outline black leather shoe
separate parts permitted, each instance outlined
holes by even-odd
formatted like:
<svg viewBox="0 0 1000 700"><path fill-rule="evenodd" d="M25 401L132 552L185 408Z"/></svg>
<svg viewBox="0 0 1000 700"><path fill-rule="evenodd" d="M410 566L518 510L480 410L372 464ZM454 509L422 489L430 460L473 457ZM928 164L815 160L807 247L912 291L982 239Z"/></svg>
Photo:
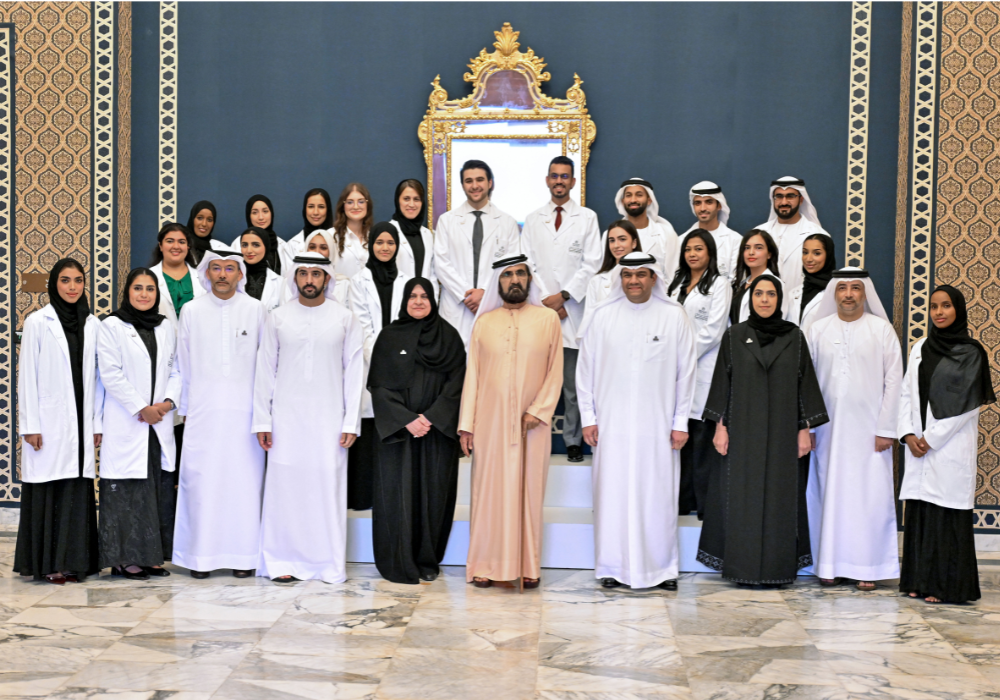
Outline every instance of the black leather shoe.
<svg viewBox="0 0 1000 700"><path fill-rule="evenodd" d="M233 570L233 576L237 578L248 578L252 576L256 571L252 569L250 570Z"/></svg>
<svg viewBox="0 0 1000 700"><path fill-rule="evenodd" d="M567 447L567 460L570 462L582 462L584 459L583 451L581 446L571 445Z"/></svg>
<svg viewBox="0 0 1000 700"><path fill-rule="evenodd" d="M190 570L190 577L197 579L205 579L210 576L210 572L206 571L200 571Z"/></svg>
<svg viewBox="0 0 1000 700"><path fill-rule="evenodd" d="M170 571L167 570L161 567L142 567L145 572L150 576L157 577L165 577L171 575Z"/></svg>
<svg viewBox="0 0 1000 700"><path fill-rule="evenodd" d="M601 579L601 586L605 588L616 588L622 586L623 584L615 579L613 578L607 577Z"/></svg>
<svg viewBox="0 0 1000 700"><path fill-rule="evenodd" d="M143 569L138 572L131 572L126 568L121 568L121 575L125 578L131 580L143 580L141 581L149 580L149 576Z"/></svg>
<svg viewBox="0 0 1000 700"><path fill-rule="evenodd" d="M676 579L664 581L657 585L658 588L669 591L676 591L678 588L678 584Z"/></svg>
<svg viewBox="0 0 1000 700"><path fill-rule="evenodd" d="M420 580L427 582L431 582L435 581L438 576L437 571L432 573L425 573L420 575Z"/></svg>

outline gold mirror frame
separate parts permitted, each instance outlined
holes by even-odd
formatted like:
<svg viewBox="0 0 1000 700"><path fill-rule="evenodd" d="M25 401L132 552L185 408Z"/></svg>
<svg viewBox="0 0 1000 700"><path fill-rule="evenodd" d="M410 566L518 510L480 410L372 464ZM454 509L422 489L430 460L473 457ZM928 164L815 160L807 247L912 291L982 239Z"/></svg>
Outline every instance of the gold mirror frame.
<svg viewBox="0 0 1000 700"><path fill-rule="evenodd" d="M433 229L440 215L451 208L451 160L452 140L457 138L522 140L527 139L562 140L563 154L578 160L579 201L585 205L586 171L591 146L596 136L596 127L588 113L581 79L574 73L574 83L568 90L565 99L549 97L542 90L541 82L551 80L543 58L535 56L531 48L525 53L519 52L518 33L505 23L500 31L495 31L494 52L490 53L484 48L468 65L464 80L472 84L471 94L452 101L440 83L440 75L435 77L427 111L418 129L418 137L423 145L427 170L428 224ZM474 133L467 133L476 121L537 121L540 127L538 134L492 134L474 129ZM504 84L520 93L523 106L513 108L489 103L504 91ZM491 94L488 82L497 77L498 88ZM525 76L512 82L512 73Z"/></svg>

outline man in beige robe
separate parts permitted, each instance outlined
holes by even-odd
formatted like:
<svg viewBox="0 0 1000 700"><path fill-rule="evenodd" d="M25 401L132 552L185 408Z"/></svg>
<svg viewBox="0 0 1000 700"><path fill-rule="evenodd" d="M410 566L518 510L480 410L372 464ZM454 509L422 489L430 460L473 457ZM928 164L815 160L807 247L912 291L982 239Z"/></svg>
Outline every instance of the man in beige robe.
<svg viewBox="0 0 1000 700"><path fill-rule="evenodd" d="M551 446L551 422L562 388L563 363L561 322L556 312L542 306L537 286L533 286L526 255L495 262L493 277L485 292L471 335L459 423L460 442L466 455L473 453L470 541L467 563L467 579L479 587L490 587L493 581L510 581L522 578L525 589L539 585L543 521L543 503Z"/></svg>

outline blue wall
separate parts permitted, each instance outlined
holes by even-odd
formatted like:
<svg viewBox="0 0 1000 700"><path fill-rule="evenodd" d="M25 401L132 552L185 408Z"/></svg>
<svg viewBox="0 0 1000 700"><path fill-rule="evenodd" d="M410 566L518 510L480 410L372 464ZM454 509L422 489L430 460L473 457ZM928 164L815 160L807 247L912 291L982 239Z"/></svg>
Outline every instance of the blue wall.
<svg viewBox="0 0 1000 700"><path fill-rule="evenodd" d="M243 3L181 2L179 16L179 207L184 221L193 202L208 198L219 207L218 233L228 242L243 229L245 199L260 191L275 203L277 232L286 238L300 230L302 194L310 187L323 186L335 196L347 181L360 180L371 188L378 219L390 217L393 187L403 177L425 178L426 170L416 128L426 109L430 82L438 72L451 98L466 94L465 64L485 46L492 50L492 33L508 20L520 34L521 47L545 58L553 79L544 86L549 95L564 96L575 72L581 76L598 133L588 170L588 204L605 224L617 216L612 201L621 180L638 175L653 181L663 213L681 231L692 222L686 190L700 179L721 183L733 210L730 226L742 231L767 219L770 180L788 174L805 178L824 227L834 235L842 263L845 219L851 3ZM894 242L901 5L876 3L873 20L867 235L867 259L886 307L891 307ZM133 76L132 263L145 264L157 230L157 108L158 4L135 2Z"/></svg>

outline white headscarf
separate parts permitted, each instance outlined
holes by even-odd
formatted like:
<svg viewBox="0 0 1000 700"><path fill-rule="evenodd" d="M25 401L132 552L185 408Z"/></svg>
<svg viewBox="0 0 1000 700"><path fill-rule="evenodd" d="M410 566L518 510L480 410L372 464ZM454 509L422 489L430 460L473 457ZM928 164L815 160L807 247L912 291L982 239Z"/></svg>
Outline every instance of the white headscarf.
<svg viewBox="0 0 1000 700"><path fill-rule="evenodd" d="M861 268L853 267L846 267L834 271L816 311L812 322L814 323L820 319L838 313L835 295L835 291L838 283L852 281L863 281L865 288L865 312L869 313L880 317L889 323L889 319L879 298L867 271Z"/></svg>
<svg viewBox="0 0 1000 700"><path fill-rule="evenodd" d="M526 255L521 255L497 261L493 265L492 274L489 282L484 289L484 294L476 314L476 321L485 314L502 306L504 302L499 293L500 276L506 269L522 264L526 266L531 275L531 266ZM541 291L536 279L532 279L529 288L528 303L532 305L541 306Z"/></svg>
<svg viewBox="0 0 1000 700"><path fill-rule="evenodd" d="M774 209L773 195L776 189L781 188L785 189L790 188L797 190L801 194L802 200L799 208L799 212L804 218L821 227L817 211L812 203L803 181L798 178L790 176L786 176L772 182L769 192L770 208L770 212L768 220L768 224L780 223L778 216Z"/></svg>
<svg viewBox="0 0 1000 700"><path fill-rule="evenodd" d="M198 266L197 271L198 277L201 282L204 289L210 291L212 286L207 274L209 263L214 260L219 260L234 261L238 262L242 276L237 285L237 292L245 294L246 270L246 266L242 254L229 248L220 248L207 250Z"/></svg>
<svg viewBox="0 0 1000 700"><path fill-rule="evenodd" d="M608 297L594 307L595 311L626 298L624 287L621 280L622 269L629 269L634 270L642 268L650 269L657 277L651 295L669 304L683 308L679 302L668 295L666 284L661 273L657 268L655 256L642 252L630 252L621 258L618 263L609 273L612 283ZM595 314L589 312L578 330L577 338L582 339Z"/></svg>
<svg viewBox="0 0 1000 700"><path fill-rule="evenodd" d="M635 177L623 182L615 197L615 204L618 211L623 218L627 218L627 211L623 204L623 200L625 189L630 186L642 186L646 191L649 198L649 203L645 211L650 220L659 221L666 221L658 216L658 203L654 193L652 185L648 181Z"/></svg>
<svg viewBox="0 0 1000 700"><path fill-rule="evenodd" d="M308 246L311 240L318 235L321 236L328 246L331 261L335 260L338 250L333 235L330 230L321 229L317 229L304 236L303 246L301 252L303 253L310 252L318 255L317 251L308 251Z"/></svg>
<svg viewBox="0 0 1000 700"><path fill-rule="evenodd" d="M695 213L693 201L696 196L708 196L718 201L721 206L718 216L719 222L724 225L727 225L731 211L724 194L719 186L710 181L701 181L693 186L689 193L689 199L693 213Z"/></svg>
<svg viewBox="0 0 1000 700"><path fill-rule="evenodd" d="M287 283L288 287L288 300L298 299L299 291L295 280L297 268L318 268L326 272L329 276L324 295L329 299L337 301L335 294L335 273L332 261L316 252L301 252L294 257L288 273Z"/></svg>

